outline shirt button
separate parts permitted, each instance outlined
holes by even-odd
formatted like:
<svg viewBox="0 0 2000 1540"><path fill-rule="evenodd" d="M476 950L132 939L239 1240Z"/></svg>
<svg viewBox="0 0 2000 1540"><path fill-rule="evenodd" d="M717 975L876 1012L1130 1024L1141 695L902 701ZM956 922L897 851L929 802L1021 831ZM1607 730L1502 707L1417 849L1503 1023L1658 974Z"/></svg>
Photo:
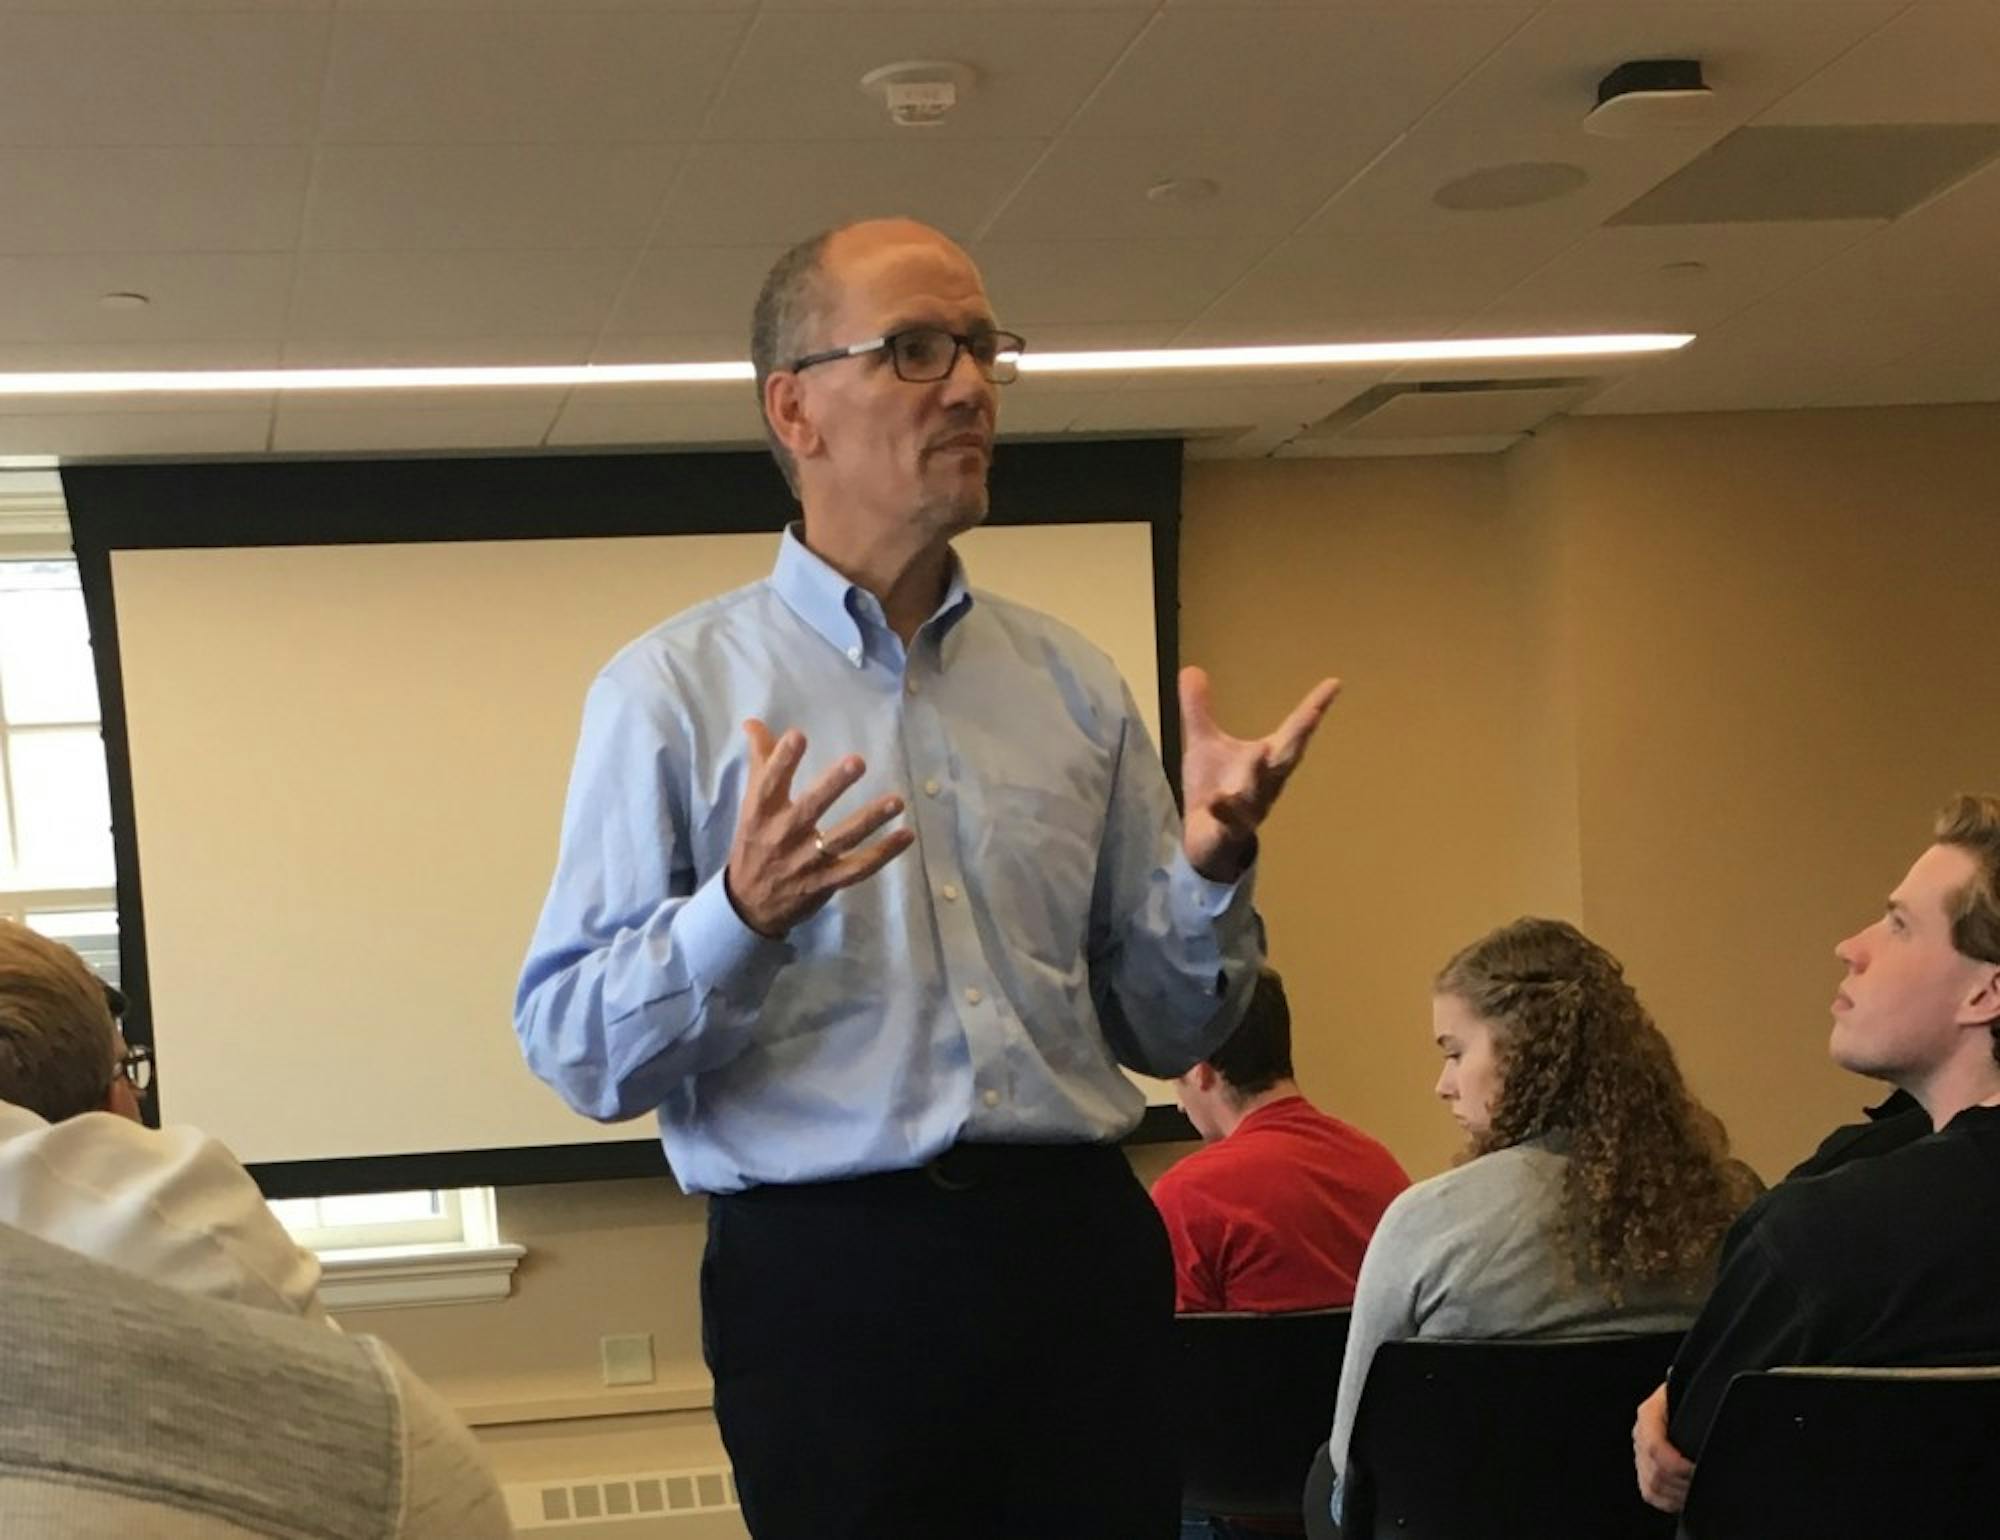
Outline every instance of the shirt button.
<svg viewBox="0 0 2000 1540"><path fill-rule="evenodd" d="M913 677L907 677L905 685L906 693L910 696L915 696L918 692L919 687L917 680Z"/></svg>
<svg viewBox="0 0 2000 1540"><path fill-rule="evenodd" d="M988 1089L982 1093L982 1101L986 1107L991 1108L997 1107L1001 1100L1000 1092L993 1089Z"/></svg>
<svg viewBox="0 0 2000 1540"><path fill-rule="evenodd" d="M954 884L946 883L940 888L941 896L948 902L955 902L959 896L959 890Z"/></svg>
<svg viewBox="0 0 2000 1540"><path fill-rule="evenodd" d="M939 795L941 789L940 784L934 777L923 782L923 789L926 795L934 798Z"/></svg>
<svg viewBox="0 0 2000 1540"><path fill-rule="evenodd" d="M846 655L851 664L858 666L863 662L863 651L859 646L849 648Z"/></svg>
<svg viewBox="0 0 2000 1540"><path fill-rule="evenodd" d="M982 991L976 987L968 987L963 994L969 1004L976 1006L982 1002L984 997Z"/></svg>

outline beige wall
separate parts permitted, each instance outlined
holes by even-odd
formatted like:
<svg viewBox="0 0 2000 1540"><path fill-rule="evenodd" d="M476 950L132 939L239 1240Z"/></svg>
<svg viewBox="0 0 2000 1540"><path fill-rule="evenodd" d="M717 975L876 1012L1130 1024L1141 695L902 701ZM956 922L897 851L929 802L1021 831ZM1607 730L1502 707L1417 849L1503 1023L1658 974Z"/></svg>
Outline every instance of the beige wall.
<svg viewBox="0 0 2000 1540"><path fill-rule="evenodd" d="M1426 981L1448 952L1486 927L1527 910L1571 915L1618 952L1743 1153L1773 1177L1874 1093L1823 1059L1834 940L1869 917L1924 841L1931 808L1955 787L2000 789L2000 684L1983 642L2000 554L2000 407L1573 421L1506 459L1190 465L1184 503L1182 652L1211 670L1224 723L1262 729L1322 671L1341 672L1350 686L1268 833L1260 897L1295 1001L1302 1078L1315 1098L1381 1134L1420 1175L1449 1159L1453 1131L1432 1100ZM701 1205L641 1183L503 1192L502 1230L531 1249L509 1302L350 1318L389 1337L458 1401L490 1405L595 1393L598 1335L650 1329L659 1341L663 1387L699 1386L696 1285ZM697 1411L486 1429L504 1476L697 1462L715 1449L712 1426Z"/></svg>

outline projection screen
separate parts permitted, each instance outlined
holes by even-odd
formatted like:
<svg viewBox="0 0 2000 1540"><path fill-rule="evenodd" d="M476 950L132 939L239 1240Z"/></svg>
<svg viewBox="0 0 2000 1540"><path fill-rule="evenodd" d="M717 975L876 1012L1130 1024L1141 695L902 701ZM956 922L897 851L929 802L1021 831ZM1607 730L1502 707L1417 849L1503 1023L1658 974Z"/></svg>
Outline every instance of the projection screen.
<svg viewBox="0 0 2000 1540"><path fill-rule="evenodd" d="M585 687L614 650L668 614L768 573L787 506L758 457L704 456L691 482L684 458L613 457L494 462L213 466L103 467L65 473L99 658L119 846L121 931L135 1036L152 1039L159 1062L159 1115L223 1138L276 1194L655 1173L664 1169L651 1119L601 1126L572 1113L522 1066L509 1021L513 981L553 865L563 796ZM1163 657L1171 662L1171 559L1179 477L1153 445L1006 450L1024 475L996 478L994 522L960 542L973 585L1028 602L1067 620L1116 658L1158 738ZM1176 1126L1168 1087L1145 1081L1155 1134Z"/></svg>

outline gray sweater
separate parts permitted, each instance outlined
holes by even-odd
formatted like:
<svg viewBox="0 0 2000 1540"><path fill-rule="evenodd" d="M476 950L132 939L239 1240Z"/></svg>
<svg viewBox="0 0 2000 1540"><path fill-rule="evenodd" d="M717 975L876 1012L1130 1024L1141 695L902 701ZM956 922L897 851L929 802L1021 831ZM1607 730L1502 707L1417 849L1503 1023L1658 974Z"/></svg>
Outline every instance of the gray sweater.
<svg viewBox="0 0 2000 1540"><path fill-rule="evenodd" d="M0 1297L6 1304L6 1331L0 1331L0 1536L20 1540L501 1540L513 1532L493 1478L466 1428L379 1343L266 1311L186 1296L0 1225Z"/></svg>
<svg viewBox="0 0 2000 1540"><path fill-rule="evenodd" d="M1506 1338L1614 1336L1686 1329L1691 1324L1709 1279L1633 1292L1615 1307L1596 1286L1571 1280L1556 1241L1567 1158L1537 1141L1499 1150L1406 1189L1388 1208L1370 1242L1360 1271L1331 1441L1335 1470L1344 1472L1356 1413L1375 1351L1384 1342L1417 1338Z"/></svg>

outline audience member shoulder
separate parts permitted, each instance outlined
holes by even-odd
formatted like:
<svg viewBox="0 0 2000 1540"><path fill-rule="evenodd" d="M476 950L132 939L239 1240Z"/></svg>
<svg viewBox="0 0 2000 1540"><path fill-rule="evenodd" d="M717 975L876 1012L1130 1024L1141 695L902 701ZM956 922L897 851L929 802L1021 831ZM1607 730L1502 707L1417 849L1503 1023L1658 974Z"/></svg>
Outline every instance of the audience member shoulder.
<svg viewBox="0 0 2000 1540"><path fill-rule="evenodd" d="M8 1300L10 1332L0 1335L0 1460L13 1476L62 1480L88 1470L93 1488L131 1504L152 1503L211 1516L250 1533L291 1533L306 1514L324 1531L425 1540L496 1540L510 1532L497 1488L464 1431L380 1344L289 1318L189 1296L100 1264L7 1227L0 1227L0 1295ZM443 1510L456 1515L457 1528L420 1527L413 1517Z"/></svg>
<svg viewBox="0 0 2000 1540"><path fill-rule="evenodd" d="M1540 1195L1559 1194L1567 1158L1542 1141L1529 1141L1484 1154L1405 1188L1387 1207L1378 1232L1413 1234L1436 1228L1448 1219L1505 1214L1524 1192Z"/></svg>

